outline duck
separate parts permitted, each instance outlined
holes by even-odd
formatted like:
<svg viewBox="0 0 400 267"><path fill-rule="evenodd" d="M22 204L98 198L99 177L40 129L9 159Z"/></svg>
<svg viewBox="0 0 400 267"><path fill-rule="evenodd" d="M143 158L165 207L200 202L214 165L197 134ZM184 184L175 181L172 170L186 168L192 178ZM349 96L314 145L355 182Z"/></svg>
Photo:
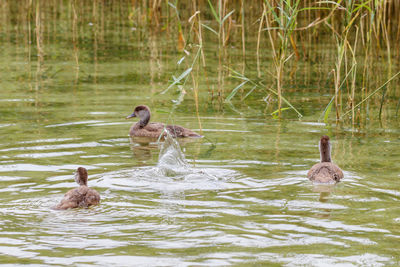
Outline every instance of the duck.
<svg viewBox="0 0 400 267"><path fill-rule="evenodd" d="M320 139L319 143L320 157L321 162L314 165L308 172L307 177L312 181L318 183L336 183L340 181L344 176L342 170L336 165L332 162L331 157L331 146L329 137L327 135L323 135Z"/></svg>
<svg viewBox="0 0 400 267"><path fill-rule="evenodd" d="M64 196L64 197L58 205L53 208L59 210L63 210L75 208L80 207L84 207L86 208L93 205L98 205L100 202L100 195L96 190L92 189L87 186L88 174L87 170L82 167L78 167L75 176L75 181L80 185L77 188L69 190Z"/></svg>
<svg viewBox="0 0 400 267"><path fill-rule="evenodd" d="M126 120L137 116L140 120L136 123L131 126L129 133L131 137L142 137L159 138L161 134L164 138L167 135L166 130L173 137L190 137L199 138L203 136L191 130L178 125L166 125L162 123L156 122L149 123L151 115L150 108L145 105L136 106L132 114L126 117Z"/></svg>

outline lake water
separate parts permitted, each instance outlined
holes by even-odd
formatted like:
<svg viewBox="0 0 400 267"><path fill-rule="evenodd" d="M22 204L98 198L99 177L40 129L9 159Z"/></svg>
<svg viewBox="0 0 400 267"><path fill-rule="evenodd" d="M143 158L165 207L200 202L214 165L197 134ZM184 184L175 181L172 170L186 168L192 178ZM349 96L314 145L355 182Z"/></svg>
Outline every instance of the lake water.
<svg viewBox="0 0 400 267"><path fill-rule="evenodd" d="M164 32L155 32L118 21L108 24L100 32L88 17L79 20L76 34L81 39L75 44L70 24L61 17L43 25L42 52L38 51L35 37L28 37L28 24L8 22L1 31L0 112L0 262L10 264L55 265L145 266L300 265L383 266L400 264L400 182L400 127L393 108L384 107L384 119L380 121L374 111L361 125L324 123L319 119L332 94L332 88L326 84L328 69L333 66L335 49L317 47L319 64L304 63L308 68L299 67L295 75L289 76L284 94L305 117L299 119L294 111L284 111L280 121L270 114L276 109L276 102L268 100L268 93L258 91L242 102L238 94L230 103L222 103L212 96L218 89L219 72L215 44L205 48L207 80L200 68L195 76L200 90L198 116L190 77L184 86L185 94L175 87L160 95L185 69L197 48L188 49L189 55L178 65L185 53L177 51L175 39L169 40ZM175 123L202 133L205 138L163 142L129 139L128 132L133 121L124 120L138 104L146 104L152 109L152 121ZM319 161L318 140L323 133L331 136L334 162L344 170L345 179L334 187L314 187L306 177L308 169ZM65 192L74 187L73 173L79 165L88 168L90 185L102 196L101 205L87 209L57 211L50 209L61 200ZM228 66L241 71L241 46L232 46ZM222 85L228 93L241 82L224 75ZM255 61L249 58L247 65L250 73L255 73ZM255 55L255 43L250 41L247 54Z"/></svg>

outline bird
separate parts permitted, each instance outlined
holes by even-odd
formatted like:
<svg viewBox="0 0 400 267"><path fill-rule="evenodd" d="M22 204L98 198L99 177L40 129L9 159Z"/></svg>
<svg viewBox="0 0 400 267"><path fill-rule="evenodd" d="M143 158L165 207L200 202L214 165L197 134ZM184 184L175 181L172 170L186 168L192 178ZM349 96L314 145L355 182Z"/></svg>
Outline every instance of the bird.
<svg viewBox="0 0 400 267"><path fill-rule="evenodd" d="M82 167L78 167L75 176L75 181L80 185L77 188L69 190L64 196L60 203L53 208L59 210L63 210L80 207L88 207L94 205L100 204L100 195L96 190L92 189L87 186L88 174L86 169Z"/></svg>
<svg viewBox="0 0 400 267"><path fill-rule="evenodd" d="M320 157L321 162L314 165L308 172L307 177L312 181L318 183L336 183L340 181L344 176L342 170L336 165L332 162L331 157L331 146L328 135L323 135L321 138L319 143Z"/></svg>
<svg viewBox="0 0 400 267"><path fill-rule="evenodd" d="M198 138L203 136L191 130L178 125L166 125L162 123L156 122L149 123L151 115L149 107L145 105L136 106L132 114L125 118L128 119L135 117L139 117L139 121L131 126L129 133L131 137L143 137L158 138L161 134L164 138L167 135L166 130L173 137L193 137Z"/></svg>

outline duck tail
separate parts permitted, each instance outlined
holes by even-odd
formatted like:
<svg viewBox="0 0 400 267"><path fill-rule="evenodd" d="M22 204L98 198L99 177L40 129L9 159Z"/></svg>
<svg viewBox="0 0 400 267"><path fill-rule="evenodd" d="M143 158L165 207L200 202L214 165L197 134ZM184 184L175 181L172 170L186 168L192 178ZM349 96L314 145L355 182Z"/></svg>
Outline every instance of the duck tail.
<svg viewBox="0 0 400 267"><path fill-rule="evenodd" d="M188 136L190 137L197 138L201 138L205 136L201 135L200 135L194 132L191 132L191 134L190 132Z"/></svg>

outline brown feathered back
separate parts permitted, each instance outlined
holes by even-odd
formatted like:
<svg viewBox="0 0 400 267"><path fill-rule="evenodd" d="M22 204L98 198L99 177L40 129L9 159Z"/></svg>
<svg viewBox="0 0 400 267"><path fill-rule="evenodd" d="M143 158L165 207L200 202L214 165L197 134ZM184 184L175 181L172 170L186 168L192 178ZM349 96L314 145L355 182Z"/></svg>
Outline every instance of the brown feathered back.
<svg viewBox="0 0 400 267"><path fill-rule="evenodd" d="M92 189L87 186L87 171L84 167L79 167L76 174L75 179L80 186L74 189L69 190L64 196L64 197L58 205L53 208L61 210L80 207L88 207L92 205L96 205L100 203L100 195L96 190Z"/></svg>
<svg viewBox="0 0 400 267"><path fill-rule="evenodd" d="M314 165L308 172L307 176L311 181L319 183L335 183L340 181L344 176L342 170L338 166L331 162L331 145L328 136L324 135L320 138L319 146L320 154L320 158L321 162Z"/></svg>

